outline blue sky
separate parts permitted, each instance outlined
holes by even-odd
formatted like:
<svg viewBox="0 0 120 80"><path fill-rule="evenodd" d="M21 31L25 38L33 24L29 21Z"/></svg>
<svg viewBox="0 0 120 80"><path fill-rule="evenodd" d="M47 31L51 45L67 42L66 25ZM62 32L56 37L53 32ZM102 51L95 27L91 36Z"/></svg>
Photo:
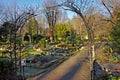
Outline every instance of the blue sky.
<svg viewBox="0 0 120 80"><path fill-rule="evenodd" d="M20 7L31 6L35 7L36 6L41 5L43 0L0 0L0 3L3 3L4 5L8 4L6 5L12 5L16 4Z"/></svg>
<svg viewBox="0 0 120 80"><path fill-rule="evenodd" d="M43 0L0 0L0 3L6 5L14 6L14 4L16 4L21 8L29 6L36 7L40 6L41 8ZM67 13L69 18L71 19L73 17L75 13L68 11Z"/></svg>
<svg viewBox="0 0 120 80"><path fill-rule="evenodd" d="M13 7L16 2L17 4L20 8L21 8L29 6L36 7L40 6L43 10L43 8L41 7L44 0L0 0L0 3L6 5L7 4L8 5L12 5ZM102 12L105 16L109 16L108 11L105 10L103 6L100 5L102 4L96 4L96 2L93 4L97 7L100 7L101 11L104 11ZM68 16L71 20L72 18L72 17L76 14L70 11L67 11Z"/></svg>

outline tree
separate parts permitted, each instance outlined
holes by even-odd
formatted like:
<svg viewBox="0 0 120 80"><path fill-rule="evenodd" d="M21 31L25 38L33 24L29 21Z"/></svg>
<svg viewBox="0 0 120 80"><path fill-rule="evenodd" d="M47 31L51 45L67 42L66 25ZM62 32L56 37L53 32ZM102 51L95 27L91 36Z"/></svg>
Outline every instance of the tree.
<svg viewBox="0 0 120 80"><path fill-rule="evenodd" d="M59 23L67 23L65 22L69 21L68 15L66 10L60 10L59 12L58 19L59 17L58 22Z"/></svg>
<svg viewBox="0 0 120 80"><path fill-rule="evenodd" d="M94 36L93 31L91 26L88 22L89 17L86 17L85 13L89 10L91 5L93 2L92 0L84 0L86 1L80 0L66 0L66 1L63 5L69 9L66 9L74 12L78 14L82 20L85 26L88 33L88 38L89 36L88 40L89 39L91 45L93 45L94 41Z"/></svg>
<svg viewBox="0 0 120 80"><path fill-rule="evenodd" d="M22 50L21 45L21 41L22 41L21 37L21 33L22 29L27 21L28 19L29 21L29 17L34 15L35 17L34 12L35 11L29 8L28 8L26 11L24 7L24 10L22 10L18 9L17 5L15 4L14 3L15 6L14 7L8 6L6 5L4 9L3 7L3 9L5 13L3 15L4 18L3 19L4 22L2 23L10 23L8 24L4 24L3 28L4 26L5 28L5 26L9 28L8 35L9 33L9 39L10 43L8 47L11 52L12 50L12 53L14 57L13 56L14 60L13 58L14 62L14 72L16 75L17 69L17 57L18 53L17 55L17 50L21 53L21 48ZM19 33L20 37L18 37L18 35ZM20 60L21 58L21 54L20 55Z"/></svg>
<svg viewBox="0 0 120 80"><path fill-rule="evenodd" d="M102 8L102 10L104 13L107 9L107 12L110 17L109 17L106 19L104 20L111 22L113 26L114 24L115 26L116 19L117 21L117 16L116 16L120 11L120 0L100 0L102 4L106 10L103 10Z"/></svg>
<svg viewBox="0 0 120 80"><path fill-rule="evenodd" d="M85 35L87 31L85 29L85 24L84 26L83 22L79 16L77 15L78 16L74 16L71 21L71 25L72 24L74 29L76 33L77 34L81 35Z"/></svg>
<svg viewBox="0 0 120 80"><path fill-rule="evenodd" d="M115 24L117 25L113 26L113 27L110 34L113 46L113 50L118 53L120 53L120 34L119 36L120 32L120 12L117 16L117 20Z"/></svg>
<svg viewBox="0 0 120 80"><path fill-rule="evenodd" d="M74 12L79 15L83 22L86 28L88 36L89 44L91 59L91 65L90 70L92 73L93 69L93 63L95 59L94 43L94 33L91 26L88 22L91 15L88 16L88 14L86 15L85 15L90 9L90 7L91 9L94 2L93 0L64 0L66 1L62 4L66 7L68 8L65 10L69 10L73 12ZM91 76L91 79L93 79L93 76ZM93 73L90 74L93 75ZM92 13L88 13L90 14Z"/></svg>
<svg viewBox="0 0 120 80"><path fill-rule="evenodd" d="M54 39L54 28L58 20L58 18L59 12L58 7L50 7L58 4L56 0L45 0L45 14L47 21L52 33L51 37L50 38L52 43Z"/></svg>
<svg viewBox="0 0 120 80"><path fill-rule="evenodd" d="M0 34L1 40L0 41L7 41L8 36L10 28L7 26L10 25L9 22L5 22L5 24L4 22L0 28Z"/></svg>
<svg viewBox="0 0 120 80"><path fill-rule="evenodd" d="M30 16L28 21L25 25L25 29L26 33L28 33L30 36L30 44L32 42L33 36L34 35L38 34L38 23L36 19L35 20L35 16L31 15L33 16Z"/></svg>
<svg viewBox="0 0 120 80"><path fill-rule="evenodd" d="M57 38L58 40L62 40L68 37L69 36L70 36L72 29L72 25L69 23L58 23L60 24L56 24L54 31L55 30L54 34ZM69 33L69 35L66 34Z"/></svg>
<svg viewBox="0 0 120 80"><path fill-rule="evenodd" d="M38 34L44 34L45 28L45 24L46 24L45 20L41 15L40 18L38 20Z"/></svg>
<svg viewBox="0 0 120 80"><path fill-rule="evenodd" d="M111 25L110 24L112 23L108 22L107 22L103 19L105 19L105 16L101 13L100 13L99 9L98 11L96 10L95 9L96 13L92 14L90 19L89 20L89 24L91 25L94 32L94 38L98 40L98 39L102 41L104 39L106 39L107 41L109 34L110 29L111 31Z"/></svg>

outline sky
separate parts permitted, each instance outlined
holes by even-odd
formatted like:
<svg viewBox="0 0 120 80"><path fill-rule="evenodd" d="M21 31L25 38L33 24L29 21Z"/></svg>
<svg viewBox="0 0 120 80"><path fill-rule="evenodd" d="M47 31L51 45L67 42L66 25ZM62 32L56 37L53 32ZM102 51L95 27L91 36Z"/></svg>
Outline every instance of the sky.
<svg viewBox="0 0 120 80"><path fill-rule="evenodd" d="M23 8L29 6L35 7L35 8L39 6L42 8L39 9L44 9L40 6L42 6L43 2L43 0L0 0L0 2L1 4L13 6L17 3L17 5L21 8ZM68 17L68 18L72 19L75 14L76 13L70 12L72 11L67 11Z"/></svg>
<svg viewBox="0 0 120 80"><path fill-rule="evenodd" d="M20 6L22 7L25 6L35 6L42 3L43 0L0 0L0 2L4 3L5 4L11 4L11 5L15 3L16 3Z"/></svg>
<svg viewBox="0 0 120 80"><path fill-rule="evenodd" d="M21 8L22 8L30 6L37 8L35 7L40 7L41 11L43 8L42 9L43 1L45 0L0 0L0 4L8 5L12 5L14 8L14 4L17 3L17 5ZM93 4L97 7L100 7L102 11L104 12L101 13L105 12L104 13L105 16L109 17L109 15L108 11L105 10L104 7L99 4L99 5L95 3ZM70 19L72 19L74 15L77 15L73 12L69 11L67 11L68 17ZM106 16L106 14L107 14L107 15Z"/></svg>

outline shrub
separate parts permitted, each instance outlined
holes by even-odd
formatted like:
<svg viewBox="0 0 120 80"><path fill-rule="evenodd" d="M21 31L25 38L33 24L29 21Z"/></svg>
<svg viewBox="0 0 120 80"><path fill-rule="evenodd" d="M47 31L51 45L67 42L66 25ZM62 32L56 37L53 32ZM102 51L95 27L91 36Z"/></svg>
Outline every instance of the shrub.
<svg viewBox="0 0 120 80"><path fill-rule="evenodd" d="M23 46L24 45L28 45L29 42L27 41L22 41Z"/></svg>
<svg viewBox="0 0 120 80"><path fill-rule="evenodd" d="M2 53L0 51L0 57L2 57Z"/></svg>
<svg viewBox="0 0 120 80"><path fill-rule="evenodd" d="M106 46L103 47L103 51L106 53L110 53L111 51L111 47L106 45Z"/></svg>
<svg viewBox="0 0 120 80"><path fill-rule="evenodd" d="M0 51L2 52L2 56L5 57L9 54L7 53L10 53L10 51L6 50L2 50L4 51Z"/></svg>
<svg viewBox="0 0 120 80"><path fill-rule="evenodd" d="M114 23L117 24L113 26L112 29L110 33L110 39L111 39L114 51L118 53L120 52L120 34L119 36L120 32L120 19L119 19ZM117 18L120 18L120 13L118 13L117 16Z"/></svg>
<svg viewBox="0 0 120 80"><path fill-rule="evenodd" d="M6 54L10 52L8 50L4 50L3 52L2 50L2 54Z"/></svg>
<svg viewBox="0 0 120 80"><path fill-rule="evenodd" d="M112 75L108 75L109 80L120 80L120 77L116 76L111 74Z"/></svg>
<svg viewBox="0 0 120 80"><path fill-rule="evenodd" d="M45 40L47 39L44 38L43 37L39 43L42 48L45 48L46 47L46 43Z"/></svg>
<svg viewBox="0 0 120 80"><path fill-rule="evenodd" d="M6 45L6 42L0 42L0 45Z"/></svg>
<svg viewBox="0 0 120 80"><path fill-rule="evenodd" d="M33 35L33 39L34 43L38 43L43 37L42 35Z"/></svg>
<svg viewBox="0 0 120 80"><path fill-rule="evenodd" d="M76 49L76 47L69 47L68 50L73 51L77 50Z"/></svg>
<svg viewBox="0 0 120 80"><path fill-rule="evenodd" d="M1 76L5 76L12 75L14 73L13 70L13 62L12 62L9 60L4 58L0 58L0 74Z"/></svg>
<svg viewBox="0 0 120 80"><path fill-rule="evenodd" d="M119 58L115 56L109 56L108 60L111 62L118 63L120 60L120 58Z"/></svg>

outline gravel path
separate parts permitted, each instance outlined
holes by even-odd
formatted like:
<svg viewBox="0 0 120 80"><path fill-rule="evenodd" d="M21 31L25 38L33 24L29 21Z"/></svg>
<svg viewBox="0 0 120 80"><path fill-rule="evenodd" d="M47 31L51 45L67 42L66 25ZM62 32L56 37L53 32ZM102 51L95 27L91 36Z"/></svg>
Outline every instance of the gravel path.
<svg viewBox="0 0 120 80"><path fill-rule="evenodd" d="M85 50L80 51L77 55L72 57L66 61L61 64L53 70L42 76L38 76L33 79L35 80L90 80L90 71L89 67L90 68L88 59L87 58L88 54L87 49L83 49Z"/></svg>

